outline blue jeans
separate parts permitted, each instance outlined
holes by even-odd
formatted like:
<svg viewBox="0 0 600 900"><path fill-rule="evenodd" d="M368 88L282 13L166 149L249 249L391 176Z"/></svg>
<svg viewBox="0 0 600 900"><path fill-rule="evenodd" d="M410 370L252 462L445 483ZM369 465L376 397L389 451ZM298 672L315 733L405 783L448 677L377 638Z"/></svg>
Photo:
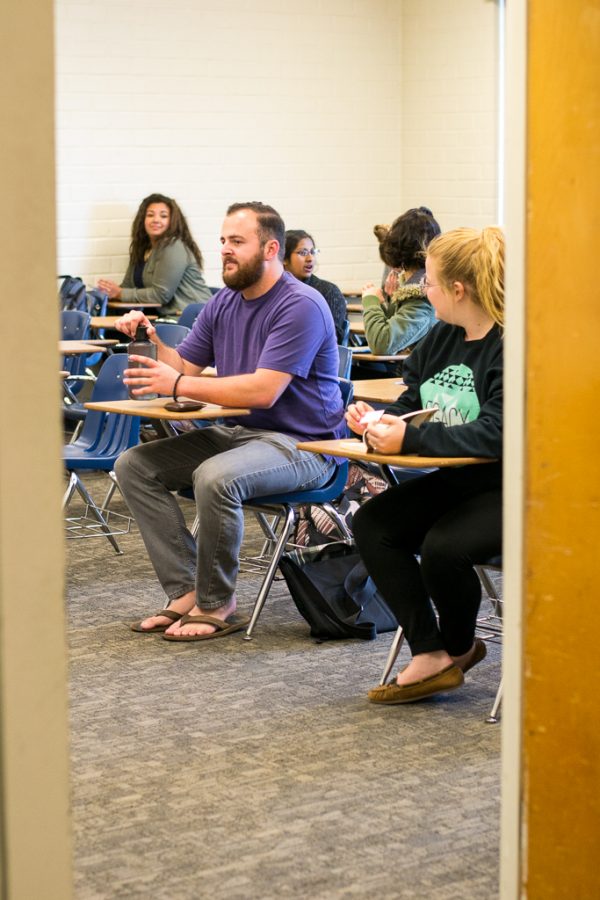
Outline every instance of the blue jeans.
<svg viewBox="0 0 600 900"><path fill-rule="evenodd" d="M197 606L207 609L217 608L229 602L235 589L244 521L242 504L245 500L266 495L318 487L330 480L335 464L319 455L296 449L297 439L281 433L246 428L216 425L172 438L142 444L125 452L118 460L115 469L120 488L137 523L156 574L170 601L195 590ZM186 525L178 502L172 492L191 487L194 491L200 526L196 543Z"/></svg>

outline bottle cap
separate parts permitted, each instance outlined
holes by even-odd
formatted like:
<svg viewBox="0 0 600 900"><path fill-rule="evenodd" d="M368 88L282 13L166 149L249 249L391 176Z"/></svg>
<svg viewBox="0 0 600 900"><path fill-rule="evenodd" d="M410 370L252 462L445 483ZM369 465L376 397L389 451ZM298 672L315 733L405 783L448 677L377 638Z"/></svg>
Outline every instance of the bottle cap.
<svg viewBox="0 0 600 900"><path fill-rule="evenodd" d="M135 341L148 341L147 335L146 326L141 325L136 328Z"/></svg>

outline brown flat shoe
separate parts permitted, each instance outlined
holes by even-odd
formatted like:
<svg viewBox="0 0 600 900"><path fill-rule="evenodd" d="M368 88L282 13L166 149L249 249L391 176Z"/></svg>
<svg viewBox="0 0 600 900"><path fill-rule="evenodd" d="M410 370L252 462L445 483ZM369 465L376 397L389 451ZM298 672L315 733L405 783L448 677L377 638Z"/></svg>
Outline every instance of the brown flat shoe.
<svg viewBox="0 0 600 900"><path fill-rule="evenodd" d="M171 622L165 625L156 625L151 628L143 628L141 627L143 620L131 624L130 627L132 631L145 634L154 634L163 632L173 623L177 622L182 618L182 614L167 608L168 609L163 609L152 615L155 616L162 616L171 620ZM145 618L150 618L154 616L148 616Z"/></svg>
<svg viewBox="0 0 600 900"><path fill-rule="evenodd" d="M399 685L394 682L371 689L368 693L368 699L372 702L392 705L418 701L442 692L450 691L459 687L463 684L464 680L463 672L457 665L451 664L439 672L424 679L404 685Z"/></svg>
<svg viewBox="0 0 600 900"><path fill-rule="evenodd" d="M476 638L471 658L461 667L464 675L467 672L485 658L487 654L487 645L482 639Z"/></svg>

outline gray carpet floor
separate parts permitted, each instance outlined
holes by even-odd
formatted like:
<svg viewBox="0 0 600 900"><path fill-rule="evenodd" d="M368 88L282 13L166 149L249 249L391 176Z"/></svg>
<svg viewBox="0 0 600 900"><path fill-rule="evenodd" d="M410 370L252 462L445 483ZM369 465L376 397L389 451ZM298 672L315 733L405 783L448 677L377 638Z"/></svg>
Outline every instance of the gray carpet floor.
<svg viewBox="0 0 600 900"><path fill-rule="evenodd" d="M487 659L468 675L463 688L442 698L408 706L380 708L366 702L366 690L377 683L393 635L380 635L375 642L313 642L282 581L276 583L250 643L237 634L216 641L180 645L132 632L125 624L163 606L162 597L136 527L120 539L125 555L117 556L104 538L67 541L75 897L79 900L126 898L245 900L279 898L417 898L421 900L485 900L498 895L499 789L500 726L485 723L500 677L500 646L491 643ZM255 574L242 574L239 581L240 610L250 611L261 579ZM85 476L94 496L103 497L101 476Z"/></svg>

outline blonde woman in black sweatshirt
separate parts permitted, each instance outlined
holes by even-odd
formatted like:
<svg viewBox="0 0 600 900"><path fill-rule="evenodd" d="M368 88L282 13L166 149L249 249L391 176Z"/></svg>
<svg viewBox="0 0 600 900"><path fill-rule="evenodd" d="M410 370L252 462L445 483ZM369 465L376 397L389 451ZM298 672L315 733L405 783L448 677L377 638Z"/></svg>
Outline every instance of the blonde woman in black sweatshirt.
<svg viewBox="0 0 600 900"><path fill-rule="evenodd" d="M439 321L415 349L405 364L404 377L408 388L377 423L366 424L360 420L372 408L360 401L349 408L346 419L353 432L365 435L368 444L378 452L419 454L428 456L483 457L496 461L488 464L445 468L392 487L363 506L354 517L353 528L358 548L367 569L404 630L413 658L393 683L369 691L370 701L391 704L410 702L462 686L465 673L485 657L485 645L474 637L482 589L473 566L501 553L501 508L503 375L504 237L499 227L480 230L463 228L439 236L429 244L423 288ZM404 422L398 416L417 409L437 407L438 412L418 429Z"/></svg>

